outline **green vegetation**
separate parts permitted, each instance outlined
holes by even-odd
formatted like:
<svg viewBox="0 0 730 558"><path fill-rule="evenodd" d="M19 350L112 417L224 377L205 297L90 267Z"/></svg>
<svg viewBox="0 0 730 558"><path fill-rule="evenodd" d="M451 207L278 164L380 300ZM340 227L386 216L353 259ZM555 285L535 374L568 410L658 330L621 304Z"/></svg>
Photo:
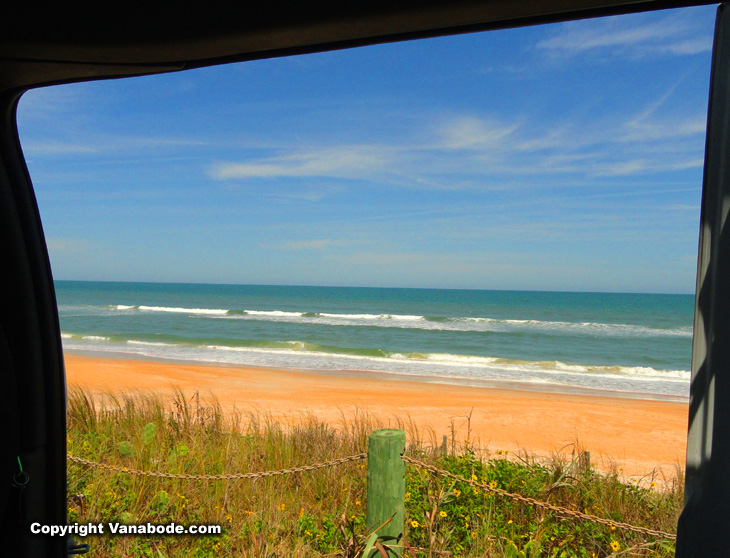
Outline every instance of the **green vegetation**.
<svg viewBox="0 0 730 558"><path fill-rule="evenodd" d="M365 546L366 460L313 471L252 480L198 481L142 477L69 463L68 498L69 522L221 524L222 536L88 536L92 557L216 557L360 556ZM190 401L179 393L169 405L157 396L143 394L97 399L82 391L70 392L68 418L68 451L79 457L133 469L171 473L214 474L262 471L298 467L364 452L370 431L387 426L366 414L343 418L336 427L304 415L296 425L286 426L259 412L226 417L216 402L202 404L197 397ZM674 556L673 543L657 541L607 525L565 519L408 465L406 471L406 556L432 557L449 556L528 558L543 557ZM674 533L683 498L681 479L660 491L621 482L617 473L600 473L576 460L554 459L548 463L499 451L483 460L466 445L448 456L414 443L419 433L408 425L409 455L478 482L619 522L623 522Z"/></svg>

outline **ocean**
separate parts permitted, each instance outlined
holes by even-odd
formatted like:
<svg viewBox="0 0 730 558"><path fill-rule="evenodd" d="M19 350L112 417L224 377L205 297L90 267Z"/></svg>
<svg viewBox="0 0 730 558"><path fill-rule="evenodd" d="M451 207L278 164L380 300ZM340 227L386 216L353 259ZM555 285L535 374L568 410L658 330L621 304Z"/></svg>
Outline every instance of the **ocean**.
<svg viewBox="0 0 730 558"><path fill-rule="evenodd" d="M694 296L690 295L634 294L471 290L141 283L59 281L55 282L64 351L102 355L338 372L348 374L388 373L400 378L417 376L425 381L589 393L617 392L641 398L687 398L689 391Z"/></svg>

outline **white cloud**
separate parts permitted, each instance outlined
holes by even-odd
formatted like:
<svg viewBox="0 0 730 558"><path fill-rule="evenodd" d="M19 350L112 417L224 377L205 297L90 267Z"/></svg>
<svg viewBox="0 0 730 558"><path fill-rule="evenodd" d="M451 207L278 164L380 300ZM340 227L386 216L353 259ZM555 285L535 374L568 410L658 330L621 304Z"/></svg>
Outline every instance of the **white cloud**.
<svg viewBox="0 0 730 558"><path fill-rule="evenodd" d="M22 144L23 151L28 156L51 155L85 155L97 153L97 149L87 144L79 144L57 141L40 142L28 141Z"/></svg>
<svg viewBox="0 0 730 558"><path fill-rule="evenodd" d="M591 173L597 176L620 176L640 173L646 170L649 166L645 160L635 160L631 161L624 161L613 163L600 164L595 166Z"/></svg>
<svg viewBox="0 0 730 558"><path fill-rule="evenodd" d="M683 14L673 13L657 21L645 23L645 18L638 16L632 18L620 17L603 18L590 21L571 22L563 24L556 35L537 43L537 49L558 56L570 56L589 51L609 53L633 57L639 57L651 54L691 55L712 50L712 37L696 37L697 26Z"/></svg>
<svg viewBox="0 0 730 558"><path fill-rule="evenodd" d="M624 141L636 141L659 140L683 136L689 136L699 134L704 135L706 131L706 118L702 116L668 119L657 121L648 121L642 118L631 120L626 125L626 132L621 139Z"/></svg>
<svg viewBox="0 0 730 558"><path fill-rule="evenodd" d="M448 149L483 149L498 145L520 128L518 124L505 124L471 116L464 116L451 119L445 123L440 130L443 140L442 147Z"/></svg>
<svg viewBox="0 0 730 558"><path fill-rule="evenodd" d="M244 162L220 162L209 166L208 176L221 181L306 177L365 180L377 185L419 190L500 190L512 178L522 181L524 176L571 176L584 179L636 175L701 167L703 163L702 151L705 126L703 117L672 114L673 104L669 102L676 86L634 114L601 116L591 112L580 118L556 120L548 124L517 114L510 121L483 114L463 114L446 118L434 116L435 125L426 123L403 136L420 138L418 145L407 142L384 144L323 146L306 149L294 149L283 146L271 148L277 155L273 157L254 158L256 151L241 151L251 159ZM305 192L282 183L280 190L268 188L265 192L268 198L292 198L316 201L332 195L332 191L321 191L325 186L312 185Z"/></svg>
<svg viewBox="0 0 730 558"><path fill-rule="evenodd" d="M157 153L163 149L167 150L185 147L200 147L212 145L205 141L180 137L148 136L100 136L90 138L85 136L83 141L77 141L73 138L58 139L49 141L38 141L33 139L23 140L22 145L24 153L29 156L56 155L95 155L108 156L120 153L131 153L149 155Z"/></svg>
<svg viewBox="0 0 730 558"><path fill-rule="evenodd" d="M620 139L624 141L643 141L666 140L670 138L700 134L704 135L706 130L706 114L701 114L690 116L678 116L658 114L670 98L674 95L679 83L675 83L663 96L648 105L636 115L628 120L624 125L625 132Z"/></svg>
<svg viewBox="0 0 730 558"><path fill-rule="evenodd" d="M668 46L668 50L673 53L679 55L692 55L704 52L708 52L712 50L713 42L713 38L709 36L705 37L693 39L688 39Z"/></svg>
<svg viewBox="0 0 730 558"><path fill-rule="evenodd" d="M48 250L51 255L56 254L78 254L85 253L94 247L93 243L88 240L73 238L46 237L46 243Z"/></svg>
<svg viewBox="0 0 730 558"><path fill-rule="evenodd" d="M325 176L345 178L358 177L373 170L386 167L394 158L393 149L383 146L362 146L352 145L317 148L282 156L264 159L256 162L244 163L227 162L214 164L209 173L212 178L221 179L236 179L309 176Z"/></svg>
<svg viewBox="0 0 730 558"><path fill-rule="evenodd" d="M18 120L21 125L24 121L50 120L74 114L83 105L89 101L86 94L87 88L80 84L44 87L29 90L22 95L18 105Z"/></svg>
<svg viewBox="0 0 730 558"><path fill-rule="evenodd" d="M327 248L346 245L350 243L342 239L316 239L314 240L309 240L295 241L269 247L274 249L281 250L301 251L302 250L323 250Z"/></svg>

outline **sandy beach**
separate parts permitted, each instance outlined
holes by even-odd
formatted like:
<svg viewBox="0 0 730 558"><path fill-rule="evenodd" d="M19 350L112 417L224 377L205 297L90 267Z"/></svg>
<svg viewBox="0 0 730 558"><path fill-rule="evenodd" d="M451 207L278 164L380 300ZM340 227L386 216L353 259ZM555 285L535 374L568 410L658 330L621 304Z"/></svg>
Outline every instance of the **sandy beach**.
<svg viewBox="0 0 730 558"><path fill-rule="evenodd" d="M68 385L81 387L96 393L119 393L137 390L171 394L176 387L187 394L215 395L226 409L265 411L282 420L291 421L309 412L335 425L351 413L366 411L394 424L400 419L416 426L424 439L440 439L455 428L457 441L464 441L469 434L472 442L493 452L507 450L514 454L522 450L543 457L558 451L570 452L576 442L590 452L594 465L607 469L614 463L626 475L641 476L660 470L659 475L674 476L677 464L683 464L686 449L687 403L585 395L550 393L430 383L409 380L360 377L355 373L330 374L262 368L199 365L89 356L66 353L65 358Z"/></svg>

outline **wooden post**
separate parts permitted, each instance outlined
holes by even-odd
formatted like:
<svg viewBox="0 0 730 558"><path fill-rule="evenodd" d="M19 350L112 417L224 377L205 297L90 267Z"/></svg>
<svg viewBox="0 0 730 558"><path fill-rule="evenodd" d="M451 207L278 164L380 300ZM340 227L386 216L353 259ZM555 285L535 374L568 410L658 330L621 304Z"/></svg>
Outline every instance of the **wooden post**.
<svg viewBox="0 0 730 558"><path fill-rule="evenodd" d="M405 474L405 464L401 458L405 450L405 431L396 429L384 429L375 431L369 436L368 455L366 528L369 532L386 524L376 532L384 545L399 545L388 552L389 556L402 557L401 541L404 528ZM377 555L376 551L368 554Z"/></svg>
<svg viewBox="0 0 730 558"><path fill-rule="evenodd" d="M442 443L441 448L441 452L443 455L447 455L448 449L448 439L447 435L443 435Z"/></svg>

